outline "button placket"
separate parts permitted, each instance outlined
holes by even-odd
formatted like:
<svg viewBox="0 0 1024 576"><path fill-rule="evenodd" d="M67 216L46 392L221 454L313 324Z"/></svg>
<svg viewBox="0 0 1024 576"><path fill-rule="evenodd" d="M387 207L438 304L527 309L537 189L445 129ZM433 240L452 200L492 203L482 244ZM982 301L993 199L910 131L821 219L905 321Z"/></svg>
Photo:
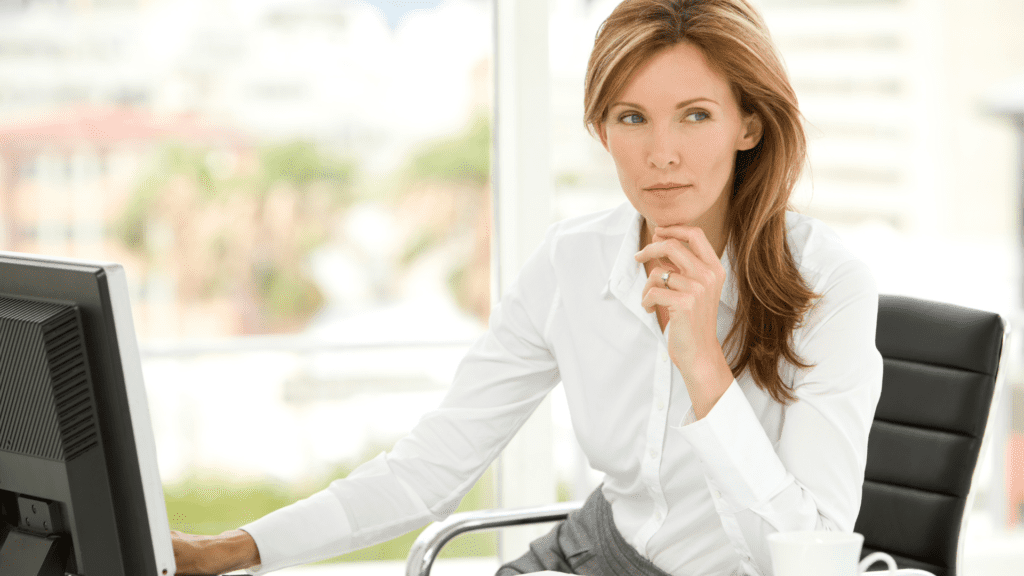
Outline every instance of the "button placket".
<svg viewBox="0 0 1024 576"><path fill-rule="evenodd" d="M657 440L659 447L663 450L663 445L668 425L667 400L670 394L674 371L664 342L659 352L659 364L658 369L659 375L654 384L654 390L653 407L658 419ZM652 498L654 502L655 512L654 520L658 523L658 529L665 523L668 510L668 506L661 483L660 467L656 474L656 490L652 491Z"/></svg>
<svg viewBox="0 0 1024 576"><path fill-rule="evenodd" d="M669 367L667 351L663 342L659 346L659 359L654 368L654 380L652 384L652 400L647 435L648 456L652 460L660 461L660 453L663 447L663 439L667 424L666 404L664 399L667 395L667 388L671 378ZM653 478L657 484L657 465L651 471Z"/></svg>
<svg viewBox="0 0 1024 576"><path fill-rule="evenodd" d="M724 514L720 514L723 530L732 542L734 548L739 556L747 562L752 562L750 549L737 520L735 514L729 513Z"/></svg>
<svg viewBox="0 0 1024 576"><path fill-rule="evenodd" d="M660 468L664 439L668 423L667 402L672 376L671 363L663 337L659 342L659 349L653 356L653 380L651 384L652 393L646 437L646 450L641 467L641 476L654 504L652 514L636 536L636 541L644 544L639 550L645 549L647 543L662 526L666 519L667 507L661 484Z"/></svg>

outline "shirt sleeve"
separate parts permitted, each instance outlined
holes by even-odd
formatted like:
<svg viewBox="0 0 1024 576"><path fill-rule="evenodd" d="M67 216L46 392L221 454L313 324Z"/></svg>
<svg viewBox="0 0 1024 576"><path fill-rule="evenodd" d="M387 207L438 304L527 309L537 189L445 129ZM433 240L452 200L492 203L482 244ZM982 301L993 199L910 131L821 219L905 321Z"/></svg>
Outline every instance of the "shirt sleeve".
<svg viewBox="0 0 1024 576"><path fill-rule="evenodd" d="M879 295L872 276L864 263L852 259L833 272L805 324L794 333L795 352L812 368L790 371L796 401L785 407L780 440L773 444L735 380L704 419L693 421L692 411L677 430L688 440L703 465L706 481L725 530L746 565L760 574L772 574L767 535L774 532L802 530L852 531L860 507L870 427L881 391L882 359L874 343Z"/></svg>
<svg viewBox="0 0 1024 576"><path fill-rule="evenodd" d="M249 574L262 574L290 566L317 561L388 540L449 515L552 388L559 382L559 372L543 331L557 291L549 253L552 230L539 250L528 260L515 284L492 312L488 331L477 341L460 364L450 390L439 407L424 416L409 435L397 442L390 453L383 453L311 497L273 512L243 527L256 541L262 564Z"/></svg>

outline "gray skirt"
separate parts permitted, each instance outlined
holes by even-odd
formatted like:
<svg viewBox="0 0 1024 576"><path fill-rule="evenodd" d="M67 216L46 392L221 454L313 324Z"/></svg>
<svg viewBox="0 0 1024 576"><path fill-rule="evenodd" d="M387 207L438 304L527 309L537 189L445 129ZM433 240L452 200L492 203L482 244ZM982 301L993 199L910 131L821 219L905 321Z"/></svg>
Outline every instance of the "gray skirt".
<svg viewBox="0 0 1024 576"><path fill-rule="evenodd" d="M566 520L558 523L548 534L532 542L527 553L521 557L502 566L494 576L507 576L532 573L547 570L590 576L670 576L641 555L627 543L614 525L611 508L599 486L588 498L582 508L569 514Z"/></svg>

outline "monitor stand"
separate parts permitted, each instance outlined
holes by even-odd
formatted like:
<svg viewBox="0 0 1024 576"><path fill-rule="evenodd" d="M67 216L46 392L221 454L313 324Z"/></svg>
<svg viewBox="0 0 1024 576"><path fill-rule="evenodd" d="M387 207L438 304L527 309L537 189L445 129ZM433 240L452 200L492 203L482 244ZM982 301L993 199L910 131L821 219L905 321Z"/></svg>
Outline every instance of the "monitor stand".
<svg viewBox="0 0 1024 576"><path fill-rule="evenodd" d="M16 528L12 528L0 548L0 576L66 576L65 568L67 561L67 547L64 538L59 535L42 536Z"/></svg>
<svg viewBox="0 0 1024 576"><path fill-rule="evenodd" d="M62 524L57 508L51 503L21 496L18 497L19 518L17 526L13 526L4 521L0 523L5 535L0 532L2 547L0 547L0 576L76 576L67 571L70 538L58 532Z"/></svg>

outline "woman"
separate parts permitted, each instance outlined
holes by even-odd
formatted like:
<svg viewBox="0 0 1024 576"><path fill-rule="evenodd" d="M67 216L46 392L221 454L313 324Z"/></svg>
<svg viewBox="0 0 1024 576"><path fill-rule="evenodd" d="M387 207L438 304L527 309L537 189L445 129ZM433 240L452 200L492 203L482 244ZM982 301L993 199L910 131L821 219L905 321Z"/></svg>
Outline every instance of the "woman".
<svg viewBox="0 0 1024 576"><path fill-rule="evenodd" d="M493 314L488 332L468 353L444 402L393 448L316 495L219 537L174 536L180 572L201 568L189 559L198 557L210 571L263 563L255 574L336 555L394 537L452 513L459 501L553 386L563 381L576 435L592 466L606 477L581 510L535 543L525 556L499 569L500 576L549 570L583 574L772 574L765 536L785 530L852 530L859 508L869 428L881 388L881 358L873 344L878 295L870 272L821 223L785 210L805 157L805 143L794 94L762 20L747 0L627 0L616 8L598 33L586 76L585 121L613 157L627 202L617 209L556 223Z"/></svg>

